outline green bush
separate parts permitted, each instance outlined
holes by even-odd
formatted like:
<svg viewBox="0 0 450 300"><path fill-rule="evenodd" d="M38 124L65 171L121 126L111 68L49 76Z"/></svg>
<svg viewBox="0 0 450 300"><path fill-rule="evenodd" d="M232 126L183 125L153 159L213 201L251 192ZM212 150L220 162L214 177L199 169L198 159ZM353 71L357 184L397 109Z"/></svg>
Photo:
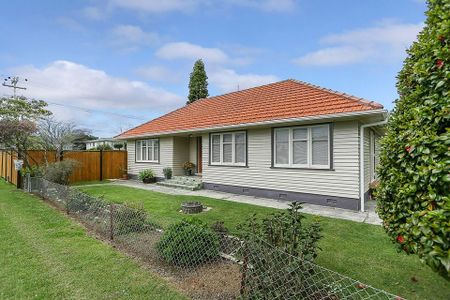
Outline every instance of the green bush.
<svg viewBox="0 0 450 300"><path fill-rule="evenodd" d="M21 176L25 177L26 176L29 174L32 177L39 177L43 175L43 169L41 166L35 165L31 165L33 166L23 168L20 170Z"/></svg>
<svg viewBox="0 0 450 300"><path fill-rule="evenodd" d="M148 216L146 211L142 205L138 206L133 204L127 204L123 205L115 205L114 217L115 223L115 227L117 234L126 234L135 232L139 232L143 231L147 223Z"/></svg>
<svg viewBox="0 0 450 300"><path fill-rule="evenodd" d="M172 169L169 167L167 167L163 169L163 171L165 179L171 179L172 177Z"/></svg>
<svg viewBox="0 0 450 300"><path fill-rule="evenodd" d="M164 233L160 241L157 246L157 250L159 254L165 261L176 266L196 266L208 262L217 258L219 254L219 239L217 235L202 222L197 219L193 219L189 221L185 220L170 226Z"/></svg>
<svg viewBox="0 0 450 300"><path fill-rule="evenodd" d="M385 229L400 251L412 254L416 254L434 270L448 278L450 269L450 115L450 0L429 0L426 24L418 39L408 51L408 56L398 77L397 87L400 96L390 117L386 135L381 142L380 165L378 171L380 184L376 192L379 216L383 219Z"/></svg>
<svg viewBox="0 0 450 300"><path fill-rule="evenodd" d="M143 180L147 178L154 178L154 174L153 170L149 169L145 169L145 170L140 171L138 175L139 180Z"/></svg>
<svg viewBox="0 0 450 300"><path fill-rule="evenodd" d="M43 177L47 180L51 182L60 184L65 185L69 185L69 179L75 169L75 168L79 166L79 162L71 159L66 159L66 160L49 164L44 169L43 173Z"/></svg>

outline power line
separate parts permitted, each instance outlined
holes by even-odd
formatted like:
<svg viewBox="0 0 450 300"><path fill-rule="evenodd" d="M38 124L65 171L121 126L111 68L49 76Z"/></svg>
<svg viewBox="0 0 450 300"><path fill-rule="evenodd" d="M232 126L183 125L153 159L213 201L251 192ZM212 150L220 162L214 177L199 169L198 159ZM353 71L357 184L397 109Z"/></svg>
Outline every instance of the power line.
<svg viewBox="0 0 450 300"><path fill-rule="evenodd" d="M53 105L65 107L72 108L88 112L92 112L99 113L114 115L120 117L138 120L142 121L146 119L139 117L131 115L125 115L113 112L100 110L87 108L65 104L57 103L48 101L44 101L51 105Z"/></svg>

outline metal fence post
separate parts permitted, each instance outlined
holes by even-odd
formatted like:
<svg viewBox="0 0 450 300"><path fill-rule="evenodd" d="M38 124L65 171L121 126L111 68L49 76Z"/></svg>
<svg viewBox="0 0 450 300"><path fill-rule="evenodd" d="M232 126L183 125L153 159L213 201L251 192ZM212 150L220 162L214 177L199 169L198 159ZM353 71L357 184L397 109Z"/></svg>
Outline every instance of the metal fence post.
<svg viewBox="0 0 450 300"><path fill-rule="evenodd" d="M113 240L114 238L114 208L115 210L114 204L111 203L110 206L110 222L109 227L110 233L110 240Z"/></svg>

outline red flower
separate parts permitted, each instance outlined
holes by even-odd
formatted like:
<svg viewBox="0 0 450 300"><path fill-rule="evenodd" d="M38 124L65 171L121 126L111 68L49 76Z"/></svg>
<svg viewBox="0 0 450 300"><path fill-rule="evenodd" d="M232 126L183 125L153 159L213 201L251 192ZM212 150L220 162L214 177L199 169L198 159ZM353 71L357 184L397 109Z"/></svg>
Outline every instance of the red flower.
<svg viewBox="0 0 450 300"><path fill-rule="evenodd" d="M397 241L401 243L404 243L405 241L404 237L400 235L397 236Z"/></svg>
<svg viewBox="0 0 450 300"><path fill-rule="evenodd" d="M411 148L412 147L408 146L404 148L406 149L405 150L409 153L411 152Z"/></svg>
<svg viewBox="0 0 450 300"><path fill-rule="evenodd" d="M436 66L439 68L442 68L444 64L444 61L440 59L439 58L436 62Z"/></svg>

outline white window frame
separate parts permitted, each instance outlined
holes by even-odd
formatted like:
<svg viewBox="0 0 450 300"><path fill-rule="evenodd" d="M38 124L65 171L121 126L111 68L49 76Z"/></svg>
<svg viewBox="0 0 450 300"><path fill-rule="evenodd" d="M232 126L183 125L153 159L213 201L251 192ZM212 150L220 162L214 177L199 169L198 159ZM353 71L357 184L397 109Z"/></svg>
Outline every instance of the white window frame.
<svg viewBox="0 0 450 300"><path fill-rule="evenodd" d="M210 133L210 142L209 147L210 151L210 165L229 166L247 166L247 146L248 148L247 141L247 131L237 131L236 132L232 132ZM223 136L228 134L232 135L232 140L231 144L232 148L232 162L223 162ZM236 162L236 140L235 138L236 134L244 134L245 150L244 154L245 156L244 162ZM220 162L213 162L213 155L212 151L213 139L214 136L220 136Z"/></svg>
<svg viewBox="0 0 450 300"><path fill-rule="evenodd" d="M319 124L321 125L305 126L288 127L278 128L274 128L274 132L272 144L273 158L273 167L292 168L297 168L320 169L331 169L331 138L330 124ZM327 127L328 137L327 149L328 157L328 162L326 165L322 165L312 164L312 159L313 155L312 150L312 129L318 127ZM293 132L296 129L307 129L307 164L293 164L294 159L293 146L294 143ZM288 164L277 164L277 153L276 149L277 131L289 130L288 139Z"/></svg>
<svg viewBox="0 0 450 300"><path fill-rule="evenodd" d="M136 140L135 144L135 148L136 162L143 163L159 163L160 151L160 146L159 139L156 138L154 139ZM155 143L158 143L158 159L154 159L155 155L154 156L155 150ZM142 159L143 157L143 143L144 141L146 145L145 147L146 155L147 159ZM139 150L141 159L138 159L138 155L137 154ZM149 155L151 153L151 160L149 156ZM149 148L152 148L150 153Z"/></svg>

